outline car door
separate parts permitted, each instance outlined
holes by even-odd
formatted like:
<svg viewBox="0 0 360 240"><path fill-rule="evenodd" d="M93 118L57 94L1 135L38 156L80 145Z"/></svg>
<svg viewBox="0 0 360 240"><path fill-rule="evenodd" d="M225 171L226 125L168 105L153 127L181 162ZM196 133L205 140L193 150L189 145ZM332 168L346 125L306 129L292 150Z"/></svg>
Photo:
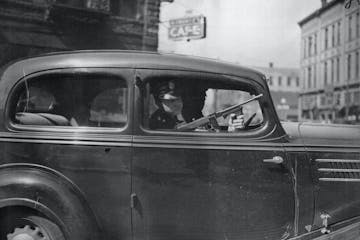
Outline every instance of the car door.
<svg viewBox="0 0 360 240"><path fill-rule="evenodd" d="M262 86L260 79L249 79L248 76L238 77L198 72L154 70L137 70L138 80L136 95L136 104L138 109L135 113L134 124L134 149L132 167L132 181L133 205L132 218L134 239L270 239L286 239L294 234L294 203L293 184L282 143L283 130L279 127L266 86ZM200 128L193 131L180 132L173 129L150 129L147 120L156 107L158 100L153 98L152 82L167 81L168 78L174 80L176 86L183 87L183 106L187 105L185 100L195 88L206 89L206 102L202 110L203 114L229 106L230 102L239 102L248 92L252 95L264 94L254 105L244 112L257 109L257 121L244 131L229 133L223 126L229 120L219 119L220 130L216 131ZM194 103L197 95L192 98Z"/></svg>
<svg viewBox="0 0 360 240"><path fill-rule="evenodd" d="M57 171L68 178L82 193L83 203L96 217L102 228L101 236L105 239L132 239L130 223L131 213L129 206L131 179L130 167L131 159L133 84L134 70L130 69L88 68L76 68L52 69L32 74L26 77L18 83L11 94L8 102L9 122L11 130L9 134L14 140L2 145L4 159L9 163L28 163L40 165ZM83 219L76 221L66 220L72 223L67 228L78 228L91 219ZM74 215L82 216L79 209L72 209ZM67 207L72 208L71 201Z"/></svg>

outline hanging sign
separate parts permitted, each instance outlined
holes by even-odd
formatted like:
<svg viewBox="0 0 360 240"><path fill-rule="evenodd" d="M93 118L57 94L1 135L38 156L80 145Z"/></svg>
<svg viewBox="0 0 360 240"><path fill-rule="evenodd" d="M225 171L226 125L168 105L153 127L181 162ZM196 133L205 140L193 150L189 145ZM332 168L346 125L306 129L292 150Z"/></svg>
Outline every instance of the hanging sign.
<svg viewBox="0 0 360 240"><path fill-rule="evenodd" d="M187 17L185 18L173 19L169 21L170 25L168 32L169 39L174 40L183 40L198 39L205 38L206 32L206 19L204 16L200 15L198 16Z"/></svg>

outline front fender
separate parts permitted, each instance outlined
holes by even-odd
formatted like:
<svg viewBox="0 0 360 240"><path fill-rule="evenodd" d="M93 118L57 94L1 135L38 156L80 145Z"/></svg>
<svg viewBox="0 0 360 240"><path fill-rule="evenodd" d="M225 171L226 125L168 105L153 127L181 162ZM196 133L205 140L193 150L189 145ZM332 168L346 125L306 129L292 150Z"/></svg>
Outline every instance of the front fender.
<svg viewBox="0 0 360 240"><path fill-rule="evenodd" d="M7 164L0 166L0 207L17 206L25 206L41 212L54 220L63 228L71 240L76 239L80 240L85 239L99 239L100 228L92 211L88 205L86 200L80 189L62 174L49 168L43 166L32 164Z"/></svg>

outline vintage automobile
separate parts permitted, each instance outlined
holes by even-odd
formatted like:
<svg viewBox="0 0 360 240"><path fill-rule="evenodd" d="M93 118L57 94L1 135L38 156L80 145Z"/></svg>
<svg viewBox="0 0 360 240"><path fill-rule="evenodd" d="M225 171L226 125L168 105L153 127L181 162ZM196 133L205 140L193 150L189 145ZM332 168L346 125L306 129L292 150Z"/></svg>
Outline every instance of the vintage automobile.
<svg viewBox="0 0 360 240"><path fill-rule="evenodd" d="M51 54L20 60L2 68L0 84L0 239L15 240L149 239L193 240L282 239L360 239L360 126L354 126L279 122L264 75L253 70L212 60L175 55L129 51L78 51ZM164 83L182 99L182 124L172 128L152 125L150 121L155 111L162 109L156 90L159 83ZM229 132L229 114L241 111L245 119L244 128Z"/></svg>

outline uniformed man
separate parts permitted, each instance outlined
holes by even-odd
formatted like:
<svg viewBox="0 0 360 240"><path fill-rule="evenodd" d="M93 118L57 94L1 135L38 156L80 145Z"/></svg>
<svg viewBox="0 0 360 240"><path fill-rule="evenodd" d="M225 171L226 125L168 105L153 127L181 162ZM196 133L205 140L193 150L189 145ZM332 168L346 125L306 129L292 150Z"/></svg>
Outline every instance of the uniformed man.
<svg viewBox="0 0 360 240"><path fill-rule="evenodd" d="M191 104L186 104L188 110L186 111L183 110L183 101L179 92L179 89L176 88L174 81L170 80L171 81L165 81L158 83L152 87L152 90L155 101L158 108L150 117L149 125L150 129L175 129L179 125L186 122L190 122L198 118L202 117L201 110L204 104L205 92L203 94L199 94L197 102L195 99L187 99L194 103L191 108ZM234 114L230 117L228 131L233 132L244 129L244 115L242 113L238 115ZM189 111L190 108L193 111ZM189 101L184 102L188 103ZM184 118L182 115L183 112Z"/></svg>
<svg viewBox="0 0 360 240"><path fill-rule="evenodd" d="M181 113L183 106L182 98L176 89L175 82L171 80L169 81L165 81L160 83L153 87L153 93L155 100L158 109L151 115L149 125L150 129L173 129L179 124L183 123L184 121Z"/></svg>

